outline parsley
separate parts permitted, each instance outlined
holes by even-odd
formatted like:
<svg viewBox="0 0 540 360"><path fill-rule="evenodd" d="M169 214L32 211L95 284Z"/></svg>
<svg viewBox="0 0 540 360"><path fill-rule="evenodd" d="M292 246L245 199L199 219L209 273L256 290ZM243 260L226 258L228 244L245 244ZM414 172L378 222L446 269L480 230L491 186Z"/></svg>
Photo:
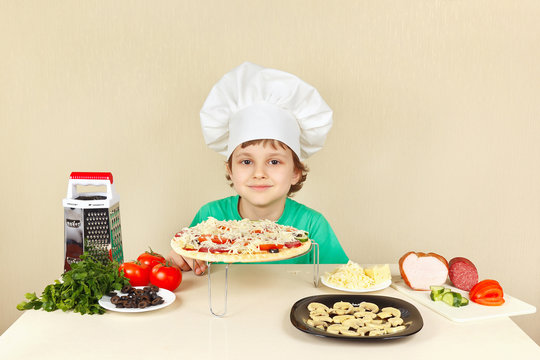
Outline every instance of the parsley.
<svg viewBox="0 0 540 360"><path fill-rule="evenodd" d="M40 298L34 293L27 293L25 296L27 300L17 305L17 310L42 309L49 312L59 309L63 311L71 310L83 314L102 314L106 311L98 304L98 300L104 295L114 290L119 290L125 285L129 283L128 279L119 273L117 262L110 262L103 264L85 254L80 257L82 261L71 264L71 269L62 275L62 281L57 280L52 284L46 286Z"/></svg>

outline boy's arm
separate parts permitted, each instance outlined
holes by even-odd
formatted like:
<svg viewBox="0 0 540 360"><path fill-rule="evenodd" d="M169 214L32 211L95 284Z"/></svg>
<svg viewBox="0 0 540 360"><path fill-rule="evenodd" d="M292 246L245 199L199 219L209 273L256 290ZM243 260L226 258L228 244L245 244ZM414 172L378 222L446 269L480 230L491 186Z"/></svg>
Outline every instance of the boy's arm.
<svg viewBox="0 0 540 360"><path fill-rule="evenodd" d="M183 257L177 253L173 250L171 250L167 258L174 264L179 267L182 271L186 271L193 270L196 275L201 275L207 270L207 265L205 261L199 260L195 260ZM191 227L196 225L201 222L201 208L195 216L190 226Z"/></svg>

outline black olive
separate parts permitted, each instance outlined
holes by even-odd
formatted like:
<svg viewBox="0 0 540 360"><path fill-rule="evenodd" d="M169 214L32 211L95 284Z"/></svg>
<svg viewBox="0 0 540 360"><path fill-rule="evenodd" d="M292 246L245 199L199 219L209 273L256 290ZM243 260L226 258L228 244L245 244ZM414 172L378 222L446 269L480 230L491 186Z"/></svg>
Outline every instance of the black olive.
<svg viewBox="0 0 540 360"><path fill-rule="evenodd" d="M275 248L274 248L267 250L271 253L279 253L279 249Z"/></svg>
<svg viewBox="0 0 540 360"><path fill-rule="evenodd" d="M140 303L139 301L138 308L147 308L145 307L149 306L149 302L145 301L141 301Z"/></svg>
<svg viewBox="0 0 540 360"><path fill-rule="evenodd" d="M157 293L159 291L159 287L158 287L155 285L150 285L151 290Z"/></svg>
<svg viewBox="0 0 540 360"><path fill-rule="evenodd" d="M114 291L112 291L107 294L107 295L111 297L115 296L118 294Z"/></svg>
<svg viewBox="0 0 540 360"><path fill-rule="evenodd" d="M116 296L112 296L110 300L111 303L113 304L117 304L121 301L119 296L115 295Z"/></svg>
<svg viewBox="0 0 540 360"><path fill-rule="evenodd" d="M128 285L123 286L121 290L122 293L128 293L130 289L131 291L132 287L129 283Z"/></svg>
<svg viewBox="0 0 540 360"><path fill-rule="evenodd" d="M158 305L160 300L163 300L160 298L156 298L151 301L151 305Z"/></svg>

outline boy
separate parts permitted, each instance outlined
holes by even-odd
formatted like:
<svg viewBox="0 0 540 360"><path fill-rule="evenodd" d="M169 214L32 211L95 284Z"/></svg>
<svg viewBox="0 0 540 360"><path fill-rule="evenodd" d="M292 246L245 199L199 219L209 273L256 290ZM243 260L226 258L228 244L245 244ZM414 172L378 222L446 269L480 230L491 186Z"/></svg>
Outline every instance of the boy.
<svg viewBox="0 0 540 360"><path fill-rule="evenodd" d="M328 222L321 214L289 198L292 194L300 189L307 176L307 169L301 161L320 149L332 124L332 112L315 89L293 75L278 70L268 69L249 63L244 63L224 76L212 89L201 111L201 123L205 140L209 146L227 157L226 169L228 178L238 195L211 202L203 206L196 215L190 226L198 224L211 216L219 220L266 219L307 231L320 247L320 263L346 263L348 259ZM206 268L206 263L184 258L172 251L168 257L183 270L194 270L196 274L202 274ZM312 263L309 253L296 258L282 261L278 263Z"/></svg>

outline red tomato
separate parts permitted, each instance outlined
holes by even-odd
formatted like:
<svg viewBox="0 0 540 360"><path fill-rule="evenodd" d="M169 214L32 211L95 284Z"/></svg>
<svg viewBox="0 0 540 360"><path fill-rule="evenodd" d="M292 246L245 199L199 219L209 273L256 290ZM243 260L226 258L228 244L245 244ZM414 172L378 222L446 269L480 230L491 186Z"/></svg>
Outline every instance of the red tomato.
<svg viewBox="0 0 540 360"><path fill-rule="evenodd" d="M120 265L119 270L120 273L123 272L125 277L129 279L130 284L133 286L145 286L149 284L150 269L144 265L137 261L131 262L126 262Z"/></svg>
<svg viewBox="0 0 540 360"><path fill-rule="evenodd" d="M263 251L273 249L279 249L283 248L284 245L280 244L260 244L259 247L260 250Z"/></svg>
<svg viewBox="0 0 540 360"><path fill-rule="evenodd" d="M153 252L151 248L150 251L147 251L139 256L137 259L140 262L145 265L150 269L151 269L156 265L165 263L165 259L161 254Z"/></svg>
<svg viewBox="0 0 540 360"><path fill-rule="evenodd" d="M225 244L228 240L225 238L220 236L214 235L212 238L212 242L218 244Z"/></svg>
<svg viewBox="0 0 540 360"><path fill-rule="evenodd" d="M210 239L211 237L212 236L207 234L203 234L198 237L198 241L201 243Z"/></svg>
<svg viewBox="0 0 540 360"><path fill-rule="evenodd" d="M168 264L159 264L152 268L150 275L150 280L151 284L158 286L158 287L173 291L179 286L182 280L182 274L179 268Z"/></svg>

